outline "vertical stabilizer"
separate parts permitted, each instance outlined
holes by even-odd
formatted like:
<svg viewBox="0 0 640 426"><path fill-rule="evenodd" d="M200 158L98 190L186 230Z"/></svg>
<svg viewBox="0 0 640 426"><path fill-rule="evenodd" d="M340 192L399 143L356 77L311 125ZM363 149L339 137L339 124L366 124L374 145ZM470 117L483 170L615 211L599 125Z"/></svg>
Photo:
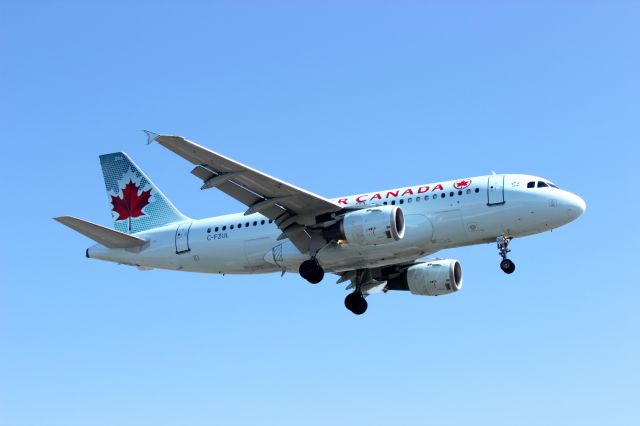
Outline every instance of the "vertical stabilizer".
<svg viewBox="0 0 640 426"><path fill-rule="evenodd" d="M130 234L143 231L168 224L169 223L190 220L180 212L126 154L121 152L100 155L100 160L109 202L114 223L113 227L118 231Z"/></svg>

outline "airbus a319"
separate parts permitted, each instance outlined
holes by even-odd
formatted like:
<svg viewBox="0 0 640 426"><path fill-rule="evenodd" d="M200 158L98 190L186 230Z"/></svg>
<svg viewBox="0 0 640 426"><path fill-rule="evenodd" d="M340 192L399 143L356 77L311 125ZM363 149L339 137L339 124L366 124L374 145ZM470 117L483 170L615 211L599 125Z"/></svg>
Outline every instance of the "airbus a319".
<svg viewBox="0 0 640 426"><path fill-rule="evenodd" d="M326 273L336 274L338 283L348 283L345 307L358 316L367 310L367 298L372 292L409 291L415 295L438 296L456 292L462 288L462 268L457 260L431 258L439 250L496 242L502 270L509 275L515 271L515 264L508 256L511 239L544 232L564 225L578 218L587 208L580 196L559 188L547 179L524 174L491 174L329 199L282 181L178 136L158 135L147 131L149 144L154 141L193 164L192 174L202 181L202 189L217 189L247 206L245 212L202 219L192 219L182 214L125 153L119 152L99 156L113 220L113 229L70 216L55 219L98 243L86 249L86 257L140 267L220 274L253 274L296 272L313 285L322 281Z"/></svg>

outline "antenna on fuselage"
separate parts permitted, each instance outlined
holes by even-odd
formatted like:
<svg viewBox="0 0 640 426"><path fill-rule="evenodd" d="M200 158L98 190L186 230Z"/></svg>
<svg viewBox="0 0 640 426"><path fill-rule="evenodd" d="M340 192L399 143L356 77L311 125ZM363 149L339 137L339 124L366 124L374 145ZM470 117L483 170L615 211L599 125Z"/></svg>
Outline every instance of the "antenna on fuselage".
<svg viewBox="0 0 640 426"><path fill-rule="evenodd" d="M498 174L493 170L491 170L491 174L494 175Z"/></svg>

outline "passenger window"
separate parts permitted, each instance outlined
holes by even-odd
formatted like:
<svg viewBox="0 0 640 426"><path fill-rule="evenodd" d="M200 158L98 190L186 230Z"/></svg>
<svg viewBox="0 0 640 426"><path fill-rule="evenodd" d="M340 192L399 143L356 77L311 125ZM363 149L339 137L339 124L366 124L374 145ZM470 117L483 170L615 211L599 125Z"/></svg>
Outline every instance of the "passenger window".
<svg viewBox="0 0 640 426"><path fill-rule="evenodd" d="M245 222L245 227L249 227L250 225L250 224L248 221L246 224Z"/></svg>
<svg viewBox="0 0 640 426"><path fill-rule="evenodd" d="M453 197L454 196L454 192L452 190L449 195L451 196L449 197Z"/></svg>
<svg viewBox="0 0 640 426"><path fill-rule="evenodd" d="M466 192L466 194L470 194L471 193L471 189L467 189Z"/></svg>
<svg viewBox="0 0 640 426"><path fill-rule="evenodd" d="M395 205L395 200L392 200L391 203L391 205Z"/></svg>
<svg viewBox="0 0 640 426"><path fill-rule="evenodd" d="M418 196L416 198L416 202L419 202L421 198L422 197Z"/></svg>
<svg viewBox="0 0 640 426"><path fill-rule="evenodd" d="M230 227L230 230L232 230L234 229L234 225L230 225L229 229Z"/></svg>
<svg viewBox="0 0 640 426"><path fill-rule="evenodd" d="M222 230L225 231L226 229L226 225L222 227Z"/></svg>
<svg viewBox="0 0 640 426"><path fill-rule="evenodd" d="M463 191L461 190L460 191L459 189L458 194L460 197L463 193Z"/></svg>
<svg viewBox="0 0 640 426"><path fill-rule="evenodd" d="M383 202L383 205L387 205L388 204L385 200L385 202Z"/></svg>
<svg viewBox="0 0 640 426"><path fill-rule="evenodd" d="M442 193L441 196L441 198L445 198L446 194L444 193Z"/></svg>
<svg viewBox="0 0 640 426"><path fill-rule="evenodd" d="M207 231L207 233L211 233L211 228L208 228Z"/></svg>
<svg viewBox="0 0 640 426"><path fill-rule="evenodd" d="M242 223L238 224L238 228L242 228L242 224L240 224Z"/></svg>
<svg viewBox="0 0 640 426"><path fill-rule="evenodd" d="M539 188L544 187L548 187L548 186L545 182L539 181L538 182L537 187Z"/></svg>
<svg viewBox="0 0 640 426"><path fill-rule="evenodd" d="M254 221L253 224L253 226L256 226L257 225L257 221Z"/></svg>
<svg viewBox="0 0 640 426"><path fill-rule="evenodd" d="M479 193L479 188L475 188L475 193Z"/></svg>
<svg viewBox="0 0 640 426"><path fill-rule="evenodd" d="M412 198L408 198L407 202L410 203L412 202Z"/></svg>
<svg viewBox="0 0 640 426"><path fill-rule="evenodd" d="M215 227L215 232L218 232L219 231L219 227Z"/></svg>
<svg viewBox="0 0 640 426"><path fill-rule="evenodd" d="M274 221L270 219L268 222L270 224Z"/></svg>
<svg viewBox="0 0 640 426"><path fill-rule="evenodd" d="M535 188L535 182L533 181L531 181L527 183L527 188Z"/></svg>
<svg viewBox="0 0 640 426"><path fill-rule="evenodd" d="M434 200L437 199L437 194L434 194L432 197Z"/></svg>
<svg viewBox="0 0 640 426"><path fill-rule="evenodd" d="M404 203L404 199L400 199L399 202L399 204L403 204Z"/></svg>
<svg viewBox="0 0 640 426"><path fill-rule="evenodd" d="M264 225L265 224L265 220L261 220L261 225Z"/></svg>

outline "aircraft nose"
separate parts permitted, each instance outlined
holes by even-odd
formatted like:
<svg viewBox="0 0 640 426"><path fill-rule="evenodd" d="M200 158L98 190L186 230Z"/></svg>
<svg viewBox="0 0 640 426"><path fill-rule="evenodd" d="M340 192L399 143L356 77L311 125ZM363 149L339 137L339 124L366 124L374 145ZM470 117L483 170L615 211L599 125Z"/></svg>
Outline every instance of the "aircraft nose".
<svg viewBox="0 0 640 426"><path fill-rule="evenodd" d="M567 193L564 200L568 215L570 220L574 220L583 214L586 209L586 203L582 198L575 194L571 193Z"/></svg>

